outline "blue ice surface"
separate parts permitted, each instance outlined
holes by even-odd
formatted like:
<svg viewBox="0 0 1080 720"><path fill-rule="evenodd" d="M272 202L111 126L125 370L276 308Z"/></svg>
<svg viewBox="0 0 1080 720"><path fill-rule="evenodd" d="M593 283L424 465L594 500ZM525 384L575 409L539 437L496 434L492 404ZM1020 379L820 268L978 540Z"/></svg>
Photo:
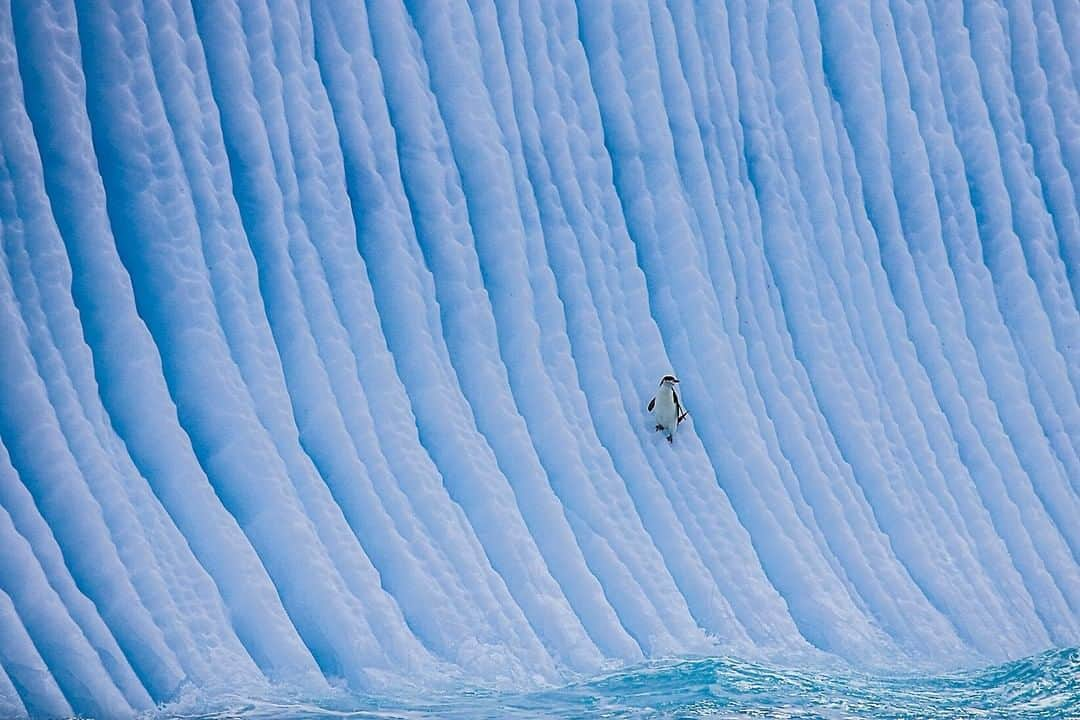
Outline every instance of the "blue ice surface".
<svg viewBox="0 0 1080 720"><path fill-rule="evenodd" d="M823 696L952 709L949 692L992 713L1072 711L1080 614L1080 5L1074 0L801 2L658 0L244 0L12 0L0 3L0 718L130 718L191 701L196 713L232 697L395 698L403 714L416 697L446 697L426 713L581 713L590 692L627 711L691 713L698 702L753 715L734 675L764 676L762 702L842 716ZM668 445L646 408L662 375L675 373L689 417ZM948 680L929 679L954 669L1000 667ZM836 667L824 675L766 669Z"/></svg>

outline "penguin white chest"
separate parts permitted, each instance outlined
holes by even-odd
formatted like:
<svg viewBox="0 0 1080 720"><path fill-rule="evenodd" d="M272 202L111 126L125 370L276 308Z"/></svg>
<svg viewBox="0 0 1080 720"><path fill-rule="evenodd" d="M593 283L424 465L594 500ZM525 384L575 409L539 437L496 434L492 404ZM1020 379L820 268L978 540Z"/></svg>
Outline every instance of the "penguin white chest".
<svg viewBox="0 0 1080 720"><path fill-rule="evenodd" d="M678 423L678 412L673 389L666 385L660 387L657 393L654 409L654 415L657 425L661 426L671 434L676 430Z"/></svg>

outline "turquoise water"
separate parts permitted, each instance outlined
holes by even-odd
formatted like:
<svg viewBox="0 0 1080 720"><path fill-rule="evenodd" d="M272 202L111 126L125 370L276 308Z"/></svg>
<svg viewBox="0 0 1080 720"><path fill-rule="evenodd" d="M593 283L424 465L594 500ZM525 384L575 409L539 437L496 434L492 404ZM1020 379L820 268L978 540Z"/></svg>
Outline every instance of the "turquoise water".
<svg viewBox="0 0 1080 720"><path fill-rule="evenodd" d="M886 678L853 673L829 673L773 667L727 658L714 658L652 663L562 688L526 694L476 692L409 701L339 700L334 703L234 701L209 713L171 713L170 717L201 718L247 718L251 720L293 720L299 718L446 718L463 720L477 718L764 718L893 719L974 718L1045 719L1080 718L1080 647L1053 651L1019 661L975 671L928 677Z"/></svg>

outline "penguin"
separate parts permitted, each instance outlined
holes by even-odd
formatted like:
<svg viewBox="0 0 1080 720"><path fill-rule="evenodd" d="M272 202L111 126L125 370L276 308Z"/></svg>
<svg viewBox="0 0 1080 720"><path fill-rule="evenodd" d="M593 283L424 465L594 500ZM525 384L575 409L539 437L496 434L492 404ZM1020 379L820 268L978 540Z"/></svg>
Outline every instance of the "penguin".
<svg viewBox="0 0 1080 720"><path fill-rule="evenodd" d="M679 381L674 375L665 375L660 381L658 391L649 403L648 410L653 413L656 421L655 431L665 431L668 442L672 443L678 425L688 414L683 407L675 387Z"/></svg>

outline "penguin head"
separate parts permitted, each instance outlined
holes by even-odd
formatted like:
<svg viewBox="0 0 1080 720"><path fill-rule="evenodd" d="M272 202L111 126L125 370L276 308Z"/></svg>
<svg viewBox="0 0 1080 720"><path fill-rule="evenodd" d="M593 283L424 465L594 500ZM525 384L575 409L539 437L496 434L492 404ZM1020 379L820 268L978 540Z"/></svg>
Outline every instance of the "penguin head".
<svg viewBox="0 0 1080 720"><path fill-rule="evenodd" d="M680 381L673 375L668 374L663 377L660 382L660 386L667 385L673 386Z"/></svg>

